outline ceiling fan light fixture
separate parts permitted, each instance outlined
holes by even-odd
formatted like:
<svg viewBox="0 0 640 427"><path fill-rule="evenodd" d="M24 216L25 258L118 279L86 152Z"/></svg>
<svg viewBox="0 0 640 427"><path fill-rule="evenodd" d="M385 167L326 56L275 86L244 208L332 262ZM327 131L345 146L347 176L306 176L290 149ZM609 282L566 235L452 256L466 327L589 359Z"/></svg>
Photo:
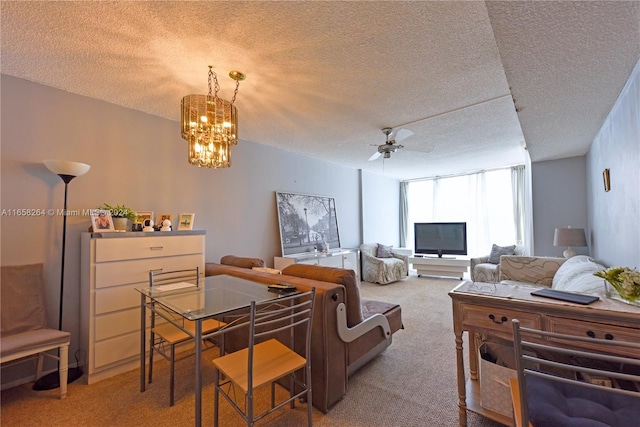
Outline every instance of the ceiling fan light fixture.
<svg viewBox="0 0 640 427"><path fill-rule="evenodd" d="M218 96L219 86L216 74L209 65L208 84L209 91L207 95L188 95L182 98L181 105L181 135L188 143L188 160L190 164L201 167L216 168L226 168L231 166L231 146L238 144L238 115L237 108L233 105L236 98L240 81L245 79L245 75L237 71L230 71L229 76L236 81L236 86L232 101L226 101ZM212 88L216 89L212 94Z"/></svg>

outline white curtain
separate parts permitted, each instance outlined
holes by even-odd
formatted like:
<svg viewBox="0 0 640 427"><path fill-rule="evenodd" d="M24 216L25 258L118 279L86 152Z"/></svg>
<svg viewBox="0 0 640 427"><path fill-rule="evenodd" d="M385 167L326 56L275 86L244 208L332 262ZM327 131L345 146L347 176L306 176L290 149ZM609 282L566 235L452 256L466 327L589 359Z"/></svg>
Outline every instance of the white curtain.
<svg viewBox="0 0 640 427"><path fill-rule="evenodd" d="M400 222L399 227L399 243L401 248L405 248L407 244L406 242L407 238L408 220L408 206L407 193L408 183L403 180L400 184L400 209L399 218Z"/></svg>
<svg viewBox="0 0 640 427"><path fill-rule="evenodd" d="M469 256L480 256L489 254L493 243L503 246L517 244L517 235L518 223L522 224L524 220L514 212L517 198L514 193L510 168L489 171L484 171L471 174L412 181L408 183L407 192L408 215L407 220L407 247L413 248L414 242L413 223L418 222L467 222L467 243Z"/></svg>

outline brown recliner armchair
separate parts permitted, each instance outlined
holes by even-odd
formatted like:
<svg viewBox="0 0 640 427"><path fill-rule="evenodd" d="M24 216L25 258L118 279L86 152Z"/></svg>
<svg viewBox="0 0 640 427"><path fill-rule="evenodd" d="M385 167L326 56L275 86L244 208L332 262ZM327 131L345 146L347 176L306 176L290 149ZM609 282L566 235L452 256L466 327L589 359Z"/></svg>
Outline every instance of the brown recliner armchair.
<svg viewBox="0 0 640 427"><path fill-rule="evenodd" d="M274 274L254 269L250 261L225 259L226 264L206 263L205 275L226 274L266 284L289 283L304 292L316 287L315 310L312 331L312 358L313 406L325 413L345 395L347 391L348 377L390 345L392 341L392 334L402 329L401 308L398 304L362 299L360 295L359 282L353 270L301 264L294 264L283 269L282 274ZM244 342L225 336L225 346L230 349Z"/></svg>

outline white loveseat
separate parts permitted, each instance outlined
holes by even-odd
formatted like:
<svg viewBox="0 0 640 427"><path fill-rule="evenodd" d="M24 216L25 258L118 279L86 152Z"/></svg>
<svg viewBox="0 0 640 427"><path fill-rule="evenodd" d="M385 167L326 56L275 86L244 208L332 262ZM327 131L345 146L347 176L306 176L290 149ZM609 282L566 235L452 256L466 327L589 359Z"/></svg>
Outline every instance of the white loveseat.
<svg viewBox="0 0 640 427"><path fill-rule="evenodd" d="M604 280L593 274L606 268L591 257L584 255L578 255L571 258L517 256L502 256L500 263L500 283L545 286L559 290L584 293L595 293L604 289Z"/></svg>

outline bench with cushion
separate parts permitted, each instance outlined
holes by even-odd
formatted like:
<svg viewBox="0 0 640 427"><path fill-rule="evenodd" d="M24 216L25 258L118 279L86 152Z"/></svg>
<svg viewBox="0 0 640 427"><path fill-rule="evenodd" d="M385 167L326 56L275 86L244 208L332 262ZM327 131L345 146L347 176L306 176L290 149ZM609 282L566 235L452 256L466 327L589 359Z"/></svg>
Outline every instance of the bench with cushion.
<svg viewBox="0 0 640 427"><path fill-rule="evenodd" d="M70 333L49 328L46 319L44 296L43 264L30 264L29 265L1 266L1 274L0 299L1 303L0 360L2 364L31 356L38 356L35 378L38 379L41 375L43 367L44 356L48 356L59 360L59 374L60 398L65 398L67 390L68 362L68 349L70 342ZM48 352L59 348L59 357Z"/></svg>

